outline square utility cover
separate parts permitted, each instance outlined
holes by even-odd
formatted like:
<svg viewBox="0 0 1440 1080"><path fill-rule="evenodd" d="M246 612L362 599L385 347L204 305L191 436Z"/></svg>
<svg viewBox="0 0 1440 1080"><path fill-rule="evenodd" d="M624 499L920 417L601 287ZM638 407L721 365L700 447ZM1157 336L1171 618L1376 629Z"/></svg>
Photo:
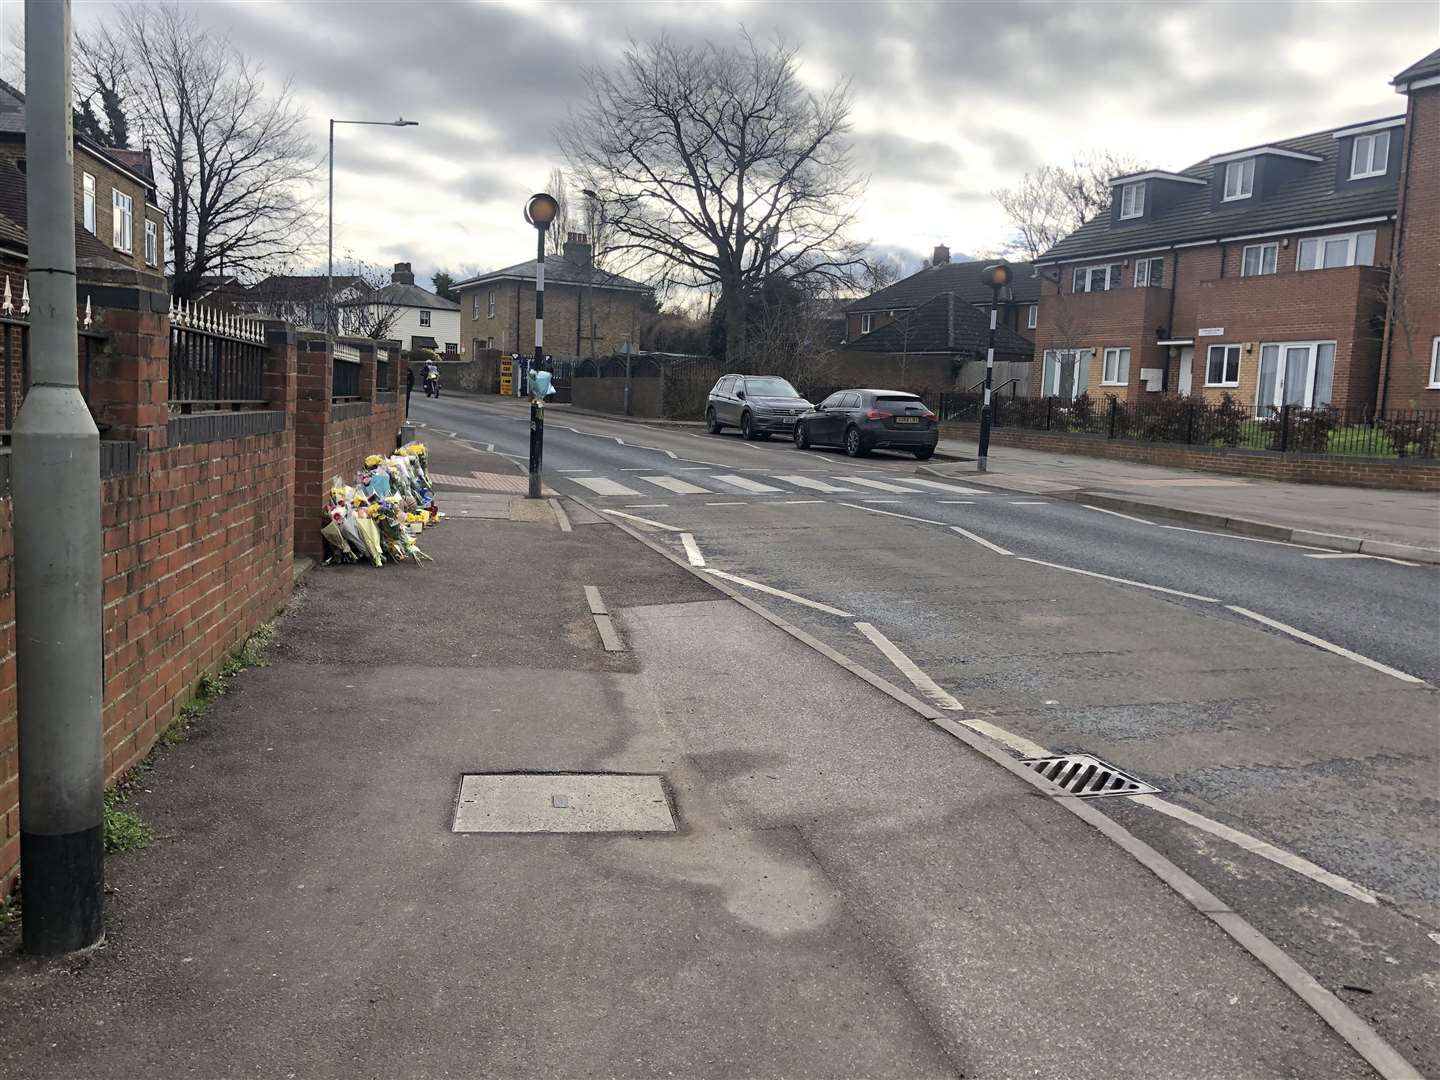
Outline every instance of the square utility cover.
<svg viewBox="0 0 1440 1080"><path fill-rule="evenodd" d="M463 776L453 827L454 832L552 833L676 831L677 827L659 777L651 775L584 774L487 774Z"/></svg>

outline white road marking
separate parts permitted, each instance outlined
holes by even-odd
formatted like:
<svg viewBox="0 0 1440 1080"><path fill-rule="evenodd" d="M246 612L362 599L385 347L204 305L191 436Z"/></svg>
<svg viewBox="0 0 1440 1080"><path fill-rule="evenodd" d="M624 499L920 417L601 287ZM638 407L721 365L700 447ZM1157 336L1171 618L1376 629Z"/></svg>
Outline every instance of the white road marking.
<svg viewBox="0 0 1440 1080"><path fill-rule="evenodd" d="M837 505L858 509L877 514L923 523L942 526L946 523L899 513L877 509L866 505L843 502L838 502Z"/></svg>
<svg viewBox="0 0 1440 1080"><path fill-rule="evenodd" d="M797 474L774 474L773 478L800 487L825 493L852 493L853 489L837 486L821 480Z"/></svg>
<svg viewBox="0 0 1440 1080"><path fill-rule="evenodd" d="M852 614L818 602L744 578L712 568L706 567L705 572L746 587L803 605L827 613L846 618L854 618Z"/></svg>
<svg viewBox="0 0 1440 1080"><path fill-rule="evenodd" d="M868 622L855 622L855 627L860 630L921 693L936 703L940 708L951 711L963 711L963 705L924 672L886 636Z"/></svg>
<svg viewBox="0 0 1440 1080"><path fill-rule="evenodd" d="M1012 552L959 526L949 526L952 530L1002 556L1011 556Z"/></svg>
<svg viewBox="0 0 1440 1080"><path fill-rule="evenodd" d="M647 471L647 467L626 467L618 470L624 472L640 472Z"/></svg>
<svg viewBox="0 0 1440 1080"><path fill-rule="evenodd" d="M659 503L641 503L639 504L625 504L627 509L640 508L668 508L669 504Z"/></svg>
<svg viewBox="0 0 1440 1080"><path fill-rule="evenodd" d="M1022 500L1011 500L1009 504L1020 506L1040 506L1049 505L1044 501Z"/></svg>
<svg viewBox="0 0 1440 1080"><path fill-rule="evenodd" d="M712 493L710 490L675 477L660 475L638 477L642 480L678 494L689 494Z"/></svg>
<svg viewBox="0 0 1440 1080"><path fill-rule="evenodd" d="M842 476L836 478L848 483L852 483L877 490L894 493L915 495L915 491L891 483L852 476Z"/></svg>
<svg viewBox="0 0 1440 1080"><path fill-rule="evenodd" d="M588 473L593 472L593 469L587 468L578 469L574 468L569 469L559 469L554 471L561 473Z"/></svg>
<svg viewBox="0 0 1440 1080"><path fill-rule="evenodd" d="M974 505L974 500L937 500L937 505Z"/></svg>
<svg viewBox="0 0 1440 1080"><path fill-rule="evenodd" d="M684 531L677 527L658 522L612 509L602 509L604 513L634 521L667 531L678 532Z"/></svg>
<svg viewBox="0 0 1440 1080"><path fill-rule="evenodd" d="M690 564L696 567L703 567L707 564L692 534L688 532L681 532L680 537Z"/></svg>
<svg viewBox="0 0 1440 1080"><path fill-rule="evenodd" d="M804 500L783 500L775 503L772 505L802 505L823 504L826 500L812 499Z"/></svg>
<svg viewBox="0 0 1440 1080"><path fill-rule="evenodd" d="M941 491L952 494L979 495L988 494L982 490L928 480L907 477L899 480L900 483L922 487L927 489Z"/></svg>
<svg viewBox="0 0 1440 1080"><path fill-rule="evenodd" d="M1368 904L1377 904L1377 894L1288 851L1156 796L1147 794L1128 796L1132 801L1221 838L1277 864Z"/></svg>
<svg viewBox="0 0 1440 1080"><path fill-rule="evenodd" d="M1105 574L1062 565L1027 557L1019 557L1020 561L1024 561L1064 571L1177 596L1202 602L1219 603L1217 598L1202 596L1160 586Z"/></svg>
<svg viewBox="0 0 1440 1080"><path fill-rule="evenodd" d="M1228 609L1249 618L1320 648L1341 656L1408 683L1425 685L1422 679L1388 666L1335 644L1314 636L1282 622L1235 605L1226 605Z"/></svg>
<svg viewBox="0 0 1440 1080"><path fill-rule="evenodd" d="M1085 508L1145 525L1150 526L1155 526L1154 522L1141 518L1090 504L1082 504Z"/></svg>
<svg viewBox="0 0 1440 1080"><path fill-rule="evenodd" d="M779 493L782 489L767 485L732 473L726 474L711 475L711 479L727 484L749 493Z"/></svg>
<svg viewBox="0 0 1440 1080"><path fill-rule="evenodd" d="M1263 538L1234 533L1225 533L1166 524L1161 524L1159 528L1175 531L1180 531L1219 538L1298 548L1308 551L1322 552L1326 549L1284 541Z"/></svg>
<svg viewBox="0 0 1440 1080"><path fill-rule="evenodd" d="M554 516L561 531L567 533L573 532L572 524L560 501L556 498L551 498L547 500Z"/></svg>
<svg viewBox="0 0 1440 1080"><path fill-rule="evenodd" d="M967 718L960 721L966 726L1003 745L1025 758L1042 758L1051 756L1047 749L1022 736L1018 735L987 721L974 718Z"/></svg>
<svg viewBox="0 0 1440 1080"><path fill-rule="evenodd" d="M708 471L708 467L715 467L717 466L703 465L675 467L674 471Z"/></svg>
<svg viewBox="0 0 1440 1080"><path fill-rule="evenodd" d="M867 504L901 504L905 500L876 498L877 499L866 499L862 501Z"/></svg>
<svg viewBox="0 0 1440 1080"><path fill-rule="evenodd" d="M744 506L749 504L742 501L721 501L719 502L707 502L705 506Z"/></svg>
<svg viewBox="0 0 1440 1080"><path fill-rule="evenodd" d="M591 614L608 614L608 610L596 586L587 585L583 587Z"/></svg>
<svg viewBox="0 0 1440 1080"><path fill-rule="evenodd" d="M609 479L601 477L571 477L572 481L588 488L598 495L607 496L613 495L628 496L641 496L641 492Z"/></svg>
<svg viewBox="0 0 1440 1080"><path fill-rule="evenodd" d="M1416 562L1389 557L1372 555L1367 553L1331 552L1307 553L1305 557L1316 559L1369 559L1379 561L1385 561L1404 566L1419 566Z"/></svg>

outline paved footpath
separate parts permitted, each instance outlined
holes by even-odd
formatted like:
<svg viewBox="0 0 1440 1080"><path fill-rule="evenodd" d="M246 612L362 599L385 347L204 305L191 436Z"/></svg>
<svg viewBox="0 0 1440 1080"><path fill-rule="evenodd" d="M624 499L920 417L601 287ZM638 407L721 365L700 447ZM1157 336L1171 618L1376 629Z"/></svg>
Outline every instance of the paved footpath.
<svg viewBox="0 0 1440 1080"><path fill-rule="evenodd" d="M111 860L107 944L85 956L45 963L16 956L14 929L0 939L0 1077L302 1077L644 1076L1342 1078L1376 1073L1292 992L1220 928L1235 915L1208 917L1083 819L945 730L569 498L562 517L511 497L516 470L501 458L430 439L451 520L424 538L433 566L323 568L309 574L284 620L271 666L246 672L186 742L157 754L136 801L160 839L150 849ZM594 822L574 772L662 777L672 832L453 833L461 777L499 772L529 773L551 802L497 801L489 810L568 824ZM609 612L620 649L606 649L595 608Z"/></svg>

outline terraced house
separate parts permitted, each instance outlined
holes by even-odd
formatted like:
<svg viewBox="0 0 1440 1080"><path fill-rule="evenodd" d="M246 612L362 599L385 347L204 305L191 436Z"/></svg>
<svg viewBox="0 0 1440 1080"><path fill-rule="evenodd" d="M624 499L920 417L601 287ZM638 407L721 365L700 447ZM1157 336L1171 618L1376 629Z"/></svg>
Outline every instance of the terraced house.
<svg viewBox="0 0 1440 1080"><path fill-rule="evenodd" d="M1066 399L1111 395L1130 402L1170 394L1216 400L1227 394L1262 416L1283 405L1372 407L1376 404L1402 162L1410 134L1405 115L1388 117L1215 154L1176 172L1154 170L1113 178L1111 210L1067 237L1036 261L1040 287L1032 393ZM1435 141L1433 129L1415 136Z"/></svg>

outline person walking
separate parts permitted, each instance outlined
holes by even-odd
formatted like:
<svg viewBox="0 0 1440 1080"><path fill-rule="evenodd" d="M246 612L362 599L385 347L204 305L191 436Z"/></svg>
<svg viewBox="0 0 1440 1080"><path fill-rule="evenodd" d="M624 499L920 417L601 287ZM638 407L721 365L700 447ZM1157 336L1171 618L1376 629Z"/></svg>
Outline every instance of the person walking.
<svg viewBox="0 0 1440 1080"><path fill-rule="evenodd" d="M408 419L410 412L410 398L415 382L414 368L407 365L406 384L405 411L405 415Z"/></svg>

